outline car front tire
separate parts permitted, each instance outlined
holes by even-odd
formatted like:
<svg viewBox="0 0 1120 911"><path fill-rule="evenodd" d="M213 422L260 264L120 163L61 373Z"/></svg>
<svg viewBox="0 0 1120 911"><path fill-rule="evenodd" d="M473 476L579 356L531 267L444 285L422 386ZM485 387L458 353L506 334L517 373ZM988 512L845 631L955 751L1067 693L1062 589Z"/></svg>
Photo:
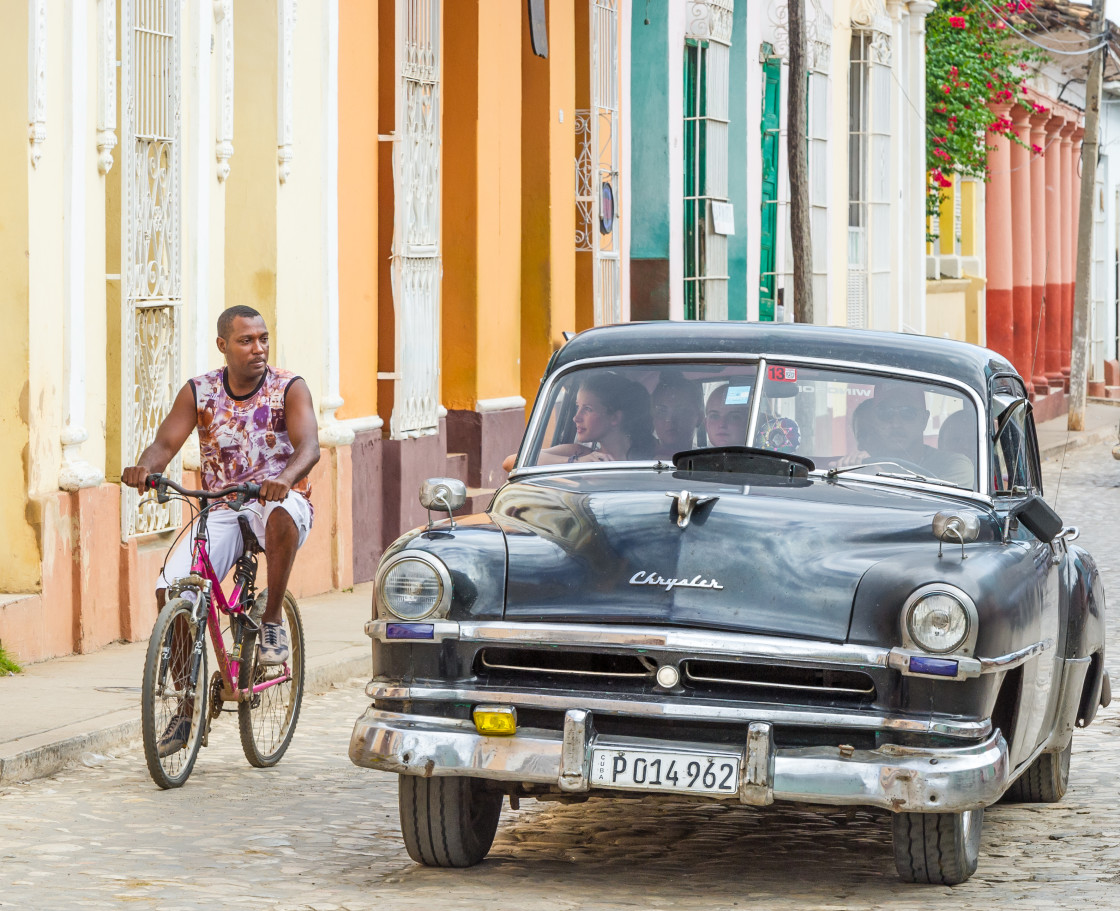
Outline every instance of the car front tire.
<svg viewBox="0 0 1120 911"><path fill-rule="evenodd" d="M979 809L958 813L896 813L893 818L893 838L896 867L900 878L906 882L955 885L968 880L977 868L984 809Z"/></svg>
<svg viewBox="0 0 1120 911"><path fill-rule="evenodd" d="M413 861L429 866L444 867L470 867L482 861L490 849L496 832L503 799L502 792L487 790L485 781L466 777L444 777L426 778L408 775L400 775L398 792L401 827L406 848Z"/></svg>
<svg viewBox="0 0 1120 911"><path fill-rule="evenodd" d="M1072 738L1065 748L1057 753L1044 753L1038 756L1022 775L1013 783L1006 793L1005 799L1009 802L1026 803L1051 803L1061 801L1068 787L1072 742Z"/></svg>

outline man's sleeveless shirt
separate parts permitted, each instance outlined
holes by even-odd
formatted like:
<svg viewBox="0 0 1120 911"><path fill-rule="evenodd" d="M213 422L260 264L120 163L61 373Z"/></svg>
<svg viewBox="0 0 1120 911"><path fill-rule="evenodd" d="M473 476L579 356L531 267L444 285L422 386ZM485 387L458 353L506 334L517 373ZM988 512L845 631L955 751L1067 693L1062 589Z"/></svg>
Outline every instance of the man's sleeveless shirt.
<svg viewBox="0 0 1120 911"><path fill-rule="evenodd" d="M258 483L276 478L285 467L294 450L287 433L285 396L290 384L300 377L292 372L269 366L257 389L243 397L233 396L225 382L226 368L216 369L189 381L195 396L203 488L213 490L245 482ZM306 476L291 488L310 500L310 483Z"/></svg>

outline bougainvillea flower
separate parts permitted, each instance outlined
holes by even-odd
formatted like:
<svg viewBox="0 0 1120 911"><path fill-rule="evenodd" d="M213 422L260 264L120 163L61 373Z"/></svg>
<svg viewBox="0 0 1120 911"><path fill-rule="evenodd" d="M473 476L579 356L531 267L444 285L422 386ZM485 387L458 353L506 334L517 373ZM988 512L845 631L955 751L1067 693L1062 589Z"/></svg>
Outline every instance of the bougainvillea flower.
<svg viewBox="0 0 1120 911"><path fill-rule="evenodd" d="M951 16L948 20L949 25L954 28L963 29L967 27L966 19L962 16Z"/></svg>

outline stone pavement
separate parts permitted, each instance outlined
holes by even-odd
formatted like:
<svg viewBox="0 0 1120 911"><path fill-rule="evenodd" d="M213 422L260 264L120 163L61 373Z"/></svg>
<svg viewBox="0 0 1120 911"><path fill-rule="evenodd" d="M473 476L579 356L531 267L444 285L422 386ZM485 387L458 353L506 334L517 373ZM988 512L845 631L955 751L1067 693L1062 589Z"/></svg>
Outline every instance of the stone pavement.
<svg viewBox="0 0 1120 911"><path fill-rule="evenodd" d="M20 676L0 677L0 786L51 774L87 754L99 753L136 738L139 732L139 694L146 642L114 645L91 654L71 656L29 665ZM369 677L372 645L362 629L371 612L372 584L366 583L346 592L334 592L301 600L307 651L307 690L311 692L352 677ZM1093 399L1087 404L1084 431L1067 432L1065 416L1039 425L1038 434L1042 459L1055 459L1074 449L1116 441L1120 406Z"/></svg>

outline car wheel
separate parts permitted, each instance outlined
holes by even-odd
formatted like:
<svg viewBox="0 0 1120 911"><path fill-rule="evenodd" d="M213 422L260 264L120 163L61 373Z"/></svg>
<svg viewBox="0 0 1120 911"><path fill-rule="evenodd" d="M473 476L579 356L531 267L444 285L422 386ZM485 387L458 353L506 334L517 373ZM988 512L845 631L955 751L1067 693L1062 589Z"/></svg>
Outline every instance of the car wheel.
<svg viewBox="0 0 1120 911"><path fill-rule="evenodd" d="M483 780L465 777L446 777L426 778L402 774L399 778L399 808L402 832L408 854L415 862L430 866L445 867L468 867L479 863L488 853L495 835L503 799L502 792L487 790Z"/></svg>
<svg viewBox="0 0 1120 911"><path fill-rule="evenodd" d="M1066 747L1058 753L1044 753L1038 756L1022 775L1013 783L1006 793L1005 798L1008 802L1027 803L1049 803L1061 801L1068 787L1072 742L1072 738Z"/></svg>
<svg viewBox="0 0 1120 911"><path fill-rule="evenodd" d="M966 881L975 871L977 866L984 809L956 813L896 813L893 818L893 838L896 867L901 879L908 882L953 885Z"/></svg>

